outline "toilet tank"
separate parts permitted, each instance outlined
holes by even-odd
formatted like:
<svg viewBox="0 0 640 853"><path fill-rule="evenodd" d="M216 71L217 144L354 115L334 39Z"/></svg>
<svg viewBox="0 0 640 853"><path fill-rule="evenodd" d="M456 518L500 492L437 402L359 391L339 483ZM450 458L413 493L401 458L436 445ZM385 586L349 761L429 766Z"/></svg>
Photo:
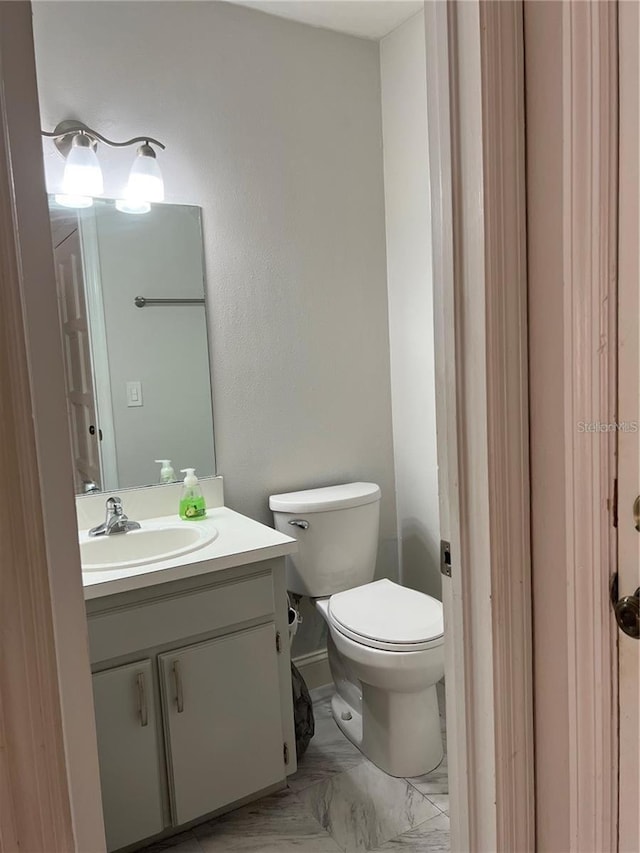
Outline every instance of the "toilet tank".
<svg viewBox="0 0 640 853"><path fill-rule="evenodd" d="M298 552L286 558L287 587L290 592L315 598L329 595L373 581L376 562L379 524L380 487L371 483L350 483L346 484L270 496L269 504L274 516L276 529L298 540Z"/></svg>

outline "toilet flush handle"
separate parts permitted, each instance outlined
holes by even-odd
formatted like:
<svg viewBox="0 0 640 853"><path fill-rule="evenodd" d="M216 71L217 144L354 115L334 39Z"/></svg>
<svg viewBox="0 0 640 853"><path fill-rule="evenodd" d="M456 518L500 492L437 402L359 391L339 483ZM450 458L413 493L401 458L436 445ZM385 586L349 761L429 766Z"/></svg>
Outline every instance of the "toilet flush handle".
<svg viewBox="0 0 640 853"><path fill-rule="evenodd" d="M309 528L309 522L303 519L292 519L287 522L291 525L298 527L305 530Z"/></svg>

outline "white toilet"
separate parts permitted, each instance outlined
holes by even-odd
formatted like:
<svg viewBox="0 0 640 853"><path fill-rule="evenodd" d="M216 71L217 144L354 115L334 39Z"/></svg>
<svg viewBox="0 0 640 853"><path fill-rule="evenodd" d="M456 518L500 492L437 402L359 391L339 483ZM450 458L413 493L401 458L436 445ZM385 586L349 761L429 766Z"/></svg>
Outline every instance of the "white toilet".
<svg viewBox="0 0 640 853"><path fill-rule="evenodd" d="M442 604L438 600L385 579L373 582L377 554L380 490L376 484L353 483L271 496L270 503L278 530L298 539L298 552L287 559L287 585L290 592L311 597L329 626L328 655L336 690L332 700L333 717L346 736L376 765L394 777L420 776L436 768L444 757L435 684L444 674L443 642L444 636Z"/></svg>

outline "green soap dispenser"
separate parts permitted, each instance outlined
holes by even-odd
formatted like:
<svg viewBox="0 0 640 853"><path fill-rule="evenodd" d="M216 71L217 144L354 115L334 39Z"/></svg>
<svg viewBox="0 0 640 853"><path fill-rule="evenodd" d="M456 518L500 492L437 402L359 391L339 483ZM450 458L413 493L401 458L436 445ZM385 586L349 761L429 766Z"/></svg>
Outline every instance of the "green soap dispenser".
<svg viewBox="0 0 640 853"><path fill-rule="evenodd" d="M185 473L184 483L179 506L179 515L184 520L199 520L206 517L206 506L204 497L198 480L196 476L194 467L193 468L181 469L181 473Z"/></svg>

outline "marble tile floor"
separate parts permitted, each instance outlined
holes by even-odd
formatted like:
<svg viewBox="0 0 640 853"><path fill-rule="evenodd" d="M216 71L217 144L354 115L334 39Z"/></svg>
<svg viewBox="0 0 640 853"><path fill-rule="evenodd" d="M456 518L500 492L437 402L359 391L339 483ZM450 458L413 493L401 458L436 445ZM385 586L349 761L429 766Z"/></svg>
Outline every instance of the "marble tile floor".
<svg viewBox="0 0 640 853"><path fill-rule="evenodd" d="M441 717L446 757L436 770L426 776L409 779L397 779L386 775L364 757L345 737L332 719L329 696L314 702L316 733L295 775L290 777L287 789L195 827L189 831L146 848L141 853L322 853L355 853L359 851L399 851L403 853L442 853L449 850L449 809L445 722L443 713ZM444 705L443 693L439 692L441 709Z"/></svg>

